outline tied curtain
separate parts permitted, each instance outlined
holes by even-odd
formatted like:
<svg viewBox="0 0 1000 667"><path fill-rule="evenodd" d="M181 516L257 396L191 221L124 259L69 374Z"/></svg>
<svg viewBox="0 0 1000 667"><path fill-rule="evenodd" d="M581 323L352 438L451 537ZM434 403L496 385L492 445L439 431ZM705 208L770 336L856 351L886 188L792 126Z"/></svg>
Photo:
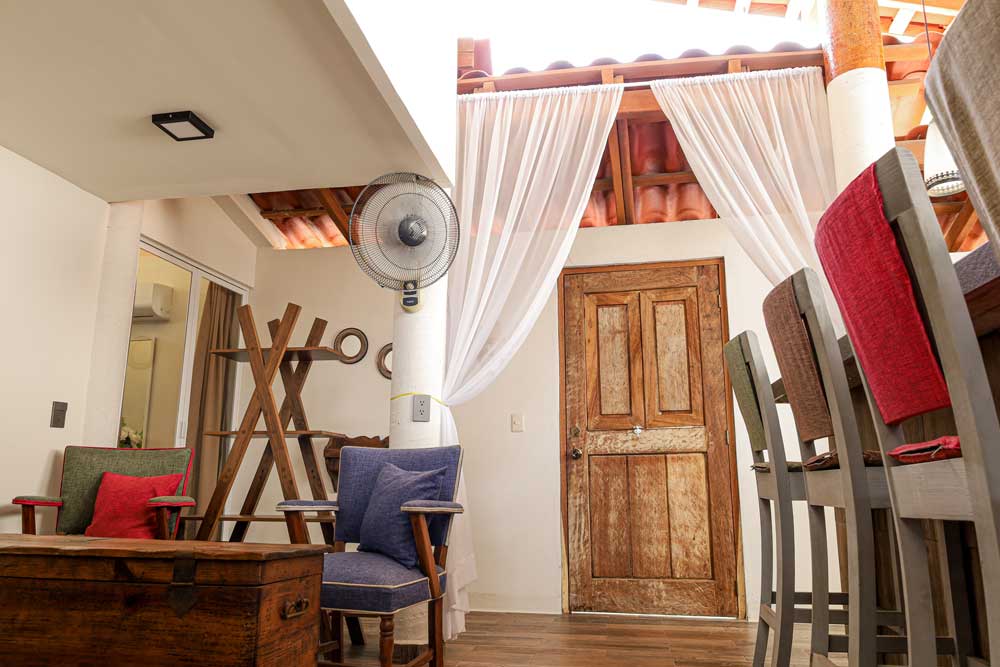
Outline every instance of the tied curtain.
<svg viewBox="0 0 1000 667"><path fill-rule="evenodd" d="M493 382L521 346L552 293L576 235L623 92L621 83L574 88L465 95L459 97L455 201L462 235L457 257L448 275L448 315L446 361L443 402L451 407L472 399ZM468 515L460 515L454 524L449 547L445 634L450 638L465 630L464 617L469 608L467 587L475 578L475 564ZM442 445L452 445L461 441L450 409L442 411ZM459 500L465 504L464 487L460 487Z"/></svg>
<svg viewBox="0 0 1000 667"><path fill-rule="evenodd" d="M821 68L801 68L653 81L650 87L674 130L681 147L701 187L742 248L770 282L775 285L802 267L813 267L822 276L813 245L816 222L837 194L827 102Z"/></svg>
<svg viewBox="0 0 1000 667"><path fill-rule="evenodd" d="M201 512L212 496L224 457L221 447L222 438L203 437L205 430L226 430L230 414L231 393L234 377L234 362L210 353L212 349L238 347L237 311L241 296L215 283L209 283L199 323L195 351L186 440L188 448L193 448L193 478L190 485L191 493L198 501L197 511Z"/></svg>

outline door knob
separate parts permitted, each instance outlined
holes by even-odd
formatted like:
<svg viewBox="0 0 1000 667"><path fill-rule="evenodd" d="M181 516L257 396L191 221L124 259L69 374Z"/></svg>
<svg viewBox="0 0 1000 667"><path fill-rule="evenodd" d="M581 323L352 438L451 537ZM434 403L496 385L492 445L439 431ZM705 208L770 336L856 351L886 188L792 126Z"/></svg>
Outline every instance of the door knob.
<svg viewBox="0 0 1000 667"><path fill-rule="evenodd" d="M579 448L573 448L571 451L571 458L574 460L579 460L583 455L583 451Z"/></svg>
<svg viewBox="0 0 1000 667"><path fill-rule="evenodd" d="M635 425L632 430L634 434L634 435L638 436L642 434L643 430L641 426Z"/></svg>

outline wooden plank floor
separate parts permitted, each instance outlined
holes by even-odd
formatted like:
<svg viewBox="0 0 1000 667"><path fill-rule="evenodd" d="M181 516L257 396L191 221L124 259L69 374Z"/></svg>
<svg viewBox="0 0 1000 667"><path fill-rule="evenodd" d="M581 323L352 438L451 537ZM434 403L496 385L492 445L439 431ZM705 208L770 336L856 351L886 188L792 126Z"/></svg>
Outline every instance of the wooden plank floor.
<svg viewBox="0 0 1000 667"><path fill-rule="evenodd" d="M446 667L750 667L757 624L722 620L690 620L586 614L561 615L510 614L475 612L467 616L467 631L446 646ZM800 625L797 629L792 663L793 667L805 667L809 664L807 656L808 626ZM378 649L370 641L364 652L352 651L355 657L366 656L365 664L370 664Z"/></svg>

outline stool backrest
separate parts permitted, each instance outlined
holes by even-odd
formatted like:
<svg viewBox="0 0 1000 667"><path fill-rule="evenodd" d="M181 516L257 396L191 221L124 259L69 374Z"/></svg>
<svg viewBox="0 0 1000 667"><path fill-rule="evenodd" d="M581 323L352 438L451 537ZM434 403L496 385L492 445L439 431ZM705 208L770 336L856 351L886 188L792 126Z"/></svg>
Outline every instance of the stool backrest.
<svg viewBox="0 0 1000 667"><path fill-rule="evenodd" d="M732 386L749 435L753 464L760 465L766 463L778 479L778 492L788 487L780 481L788 477L787 462L776 408L768 374L763 362L758 340L753 331L745 331L729 341L723 348ZM762 455L767 451L767 461Z"/></svg>
<svg viewBox="0 0 1000 667"><path fill-rule="evenodd" d="M899 423L908 418L951 405L975 497L989 499L990 489L1000 487L1000 425L972 320L935 214L928 198L916 158L908 151L894 148L863 172L842 192L821 219L816 232L816 249L843 316L866 387L883 454L906 441Z"/></svg>

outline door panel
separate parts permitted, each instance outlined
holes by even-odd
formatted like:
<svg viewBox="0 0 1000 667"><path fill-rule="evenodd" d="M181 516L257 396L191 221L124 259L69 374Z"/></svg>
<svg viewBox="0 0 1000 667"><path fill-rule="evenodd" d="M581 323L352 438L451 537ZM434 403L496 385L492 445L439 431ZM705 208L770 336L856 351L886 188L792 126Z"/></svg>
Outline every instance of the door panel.
<svg viewBox="0 0 1000 667"><path fill-rule="evenodd" d="M646 425L651 428L681 425L699 425L704 423L697 287L642 291L641 295L643 350L646 384Z"/></svg>
<svg viewBox="0 0 1000 667"><path fill-rule="evenodd" d="M593 550L593 577L628 577L631 573L629 546L628 491L627 459L623 456L595 456L590 459L591 526Z"/></svg>
<svg viewBox="0 0 1000 667"><path fill-rule="evenodd" d="M667 483L670 514L674 517L673 538L670 542L673 579L709 579L712 575L711 541L710 537L708 495L705 456L701 454L677 454L667 456Z"/></svg>
<svg viewBox="0 0 1000 667"><path fill-rule="evenodd" d="M666 456L628 456L629 490L629 505L643 508L641 512L630 513L631 525L631 542L633 573L634 577L666 578L671 576L671 558L670 521L668 505Z"/></svg>
<svg viewBox="0 0 1000 667"><path fill-rule="evenodd" d="M725 329L721 304L721 259L697 262L565 270L562 285L562 328L566 433L566 467L566 512L570 607L574 610L736 616L738 611L732 451L727 444L729 410L722 350Z"/></svg>
<svg viewBox="0 0 1000 667"><path fill-rule="evenodd" d="M585 298L588 401L588 428L592 430L627 429L644 425L644 412L641 323L638 292L588 294Z"/></svg>

